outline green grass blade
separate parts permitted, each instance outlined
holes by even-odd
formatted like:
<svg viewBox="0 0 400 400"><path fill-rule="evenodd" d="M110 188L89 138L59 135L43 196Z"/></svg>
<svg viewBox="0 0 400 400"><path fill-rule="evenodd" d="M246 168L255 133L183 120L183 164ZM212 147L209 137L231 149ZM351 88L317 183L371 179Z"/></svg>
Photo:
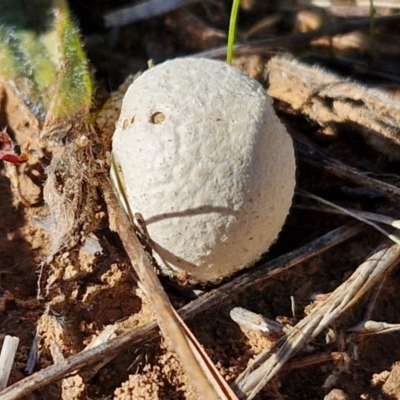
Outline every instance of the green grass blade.
<svg viewBox="0 0 400 400"><path fill-rule="evenodd" d="M226 62L230 65L232 62L233 57L235 40L236 36L237 20L238 11L240 3L240 0L233 0L230 18L229 27L228 37Z"/></svg>

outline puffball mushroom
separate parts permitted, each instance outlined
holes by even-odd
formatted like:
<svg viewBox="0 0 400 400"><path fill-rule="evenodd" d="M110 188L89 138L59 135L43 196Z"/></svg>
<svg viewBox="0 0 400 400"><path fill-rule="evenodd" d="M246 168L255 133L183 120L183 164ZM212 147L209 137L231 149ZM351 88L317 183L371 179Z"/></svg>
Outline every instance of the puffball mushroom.
<svg viewBox="0 0 400 400"><path fill-rule="evenodd" d="M271 99L259 83L223 62L197 58L180 58L165 62L146 71L133 82L125 94L112 143L112 151L115 168L113 180L116 172L123 186L113 183L118 191L124 191L131 213L140 212L144 217L149 234L154 243L155 257L164 273L175 276L186 276L190 283L217 282L243 268L250 266L267 251L280 232L290 208L295 186L295 162L292 140L274 112Z"/></svg>

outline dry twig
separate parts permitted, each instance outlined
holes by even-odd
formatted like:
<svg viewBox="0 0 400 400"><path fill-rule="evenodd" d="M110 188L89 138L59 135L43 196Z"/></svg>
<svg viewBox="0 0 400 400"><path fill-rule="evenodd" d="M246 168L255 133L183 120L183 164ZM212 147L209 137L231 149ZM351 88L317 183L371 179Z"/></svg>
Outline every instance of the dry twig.
<svg viewBox="0 0 400 400"><path fill-rule="evenodd" d="M307 139L297 134L290 130L290 134L295 137L295 146L298 153L305 156L304 158L307 163L312 163L316 160L322 163L322 167L327 171L332 173L337 176L345 178L359 185L376 191L398 202L400 195L400 189L396 186L387 183L369 176L356 168L347 165L329 156L310 143Z"/></svg>
<svg viewBox="0 0 400 400"><path fill-rule="evenodd" d="M376 334L389 333L400 330L400 324L391 324L383 322L380 322L369 320L365 321L362 321L355 326L349 329L350 332L358 334Z"/></svg>
<svg viewBox="0 0 400 400"><path fill-rule="evenodd" d="M118 233L146 294L150 301L162 333L176 354L196 391L199 398L210 399L236 399L235 395L210 360L182 320L175 311L155 273L149 258L139 241L131 224L111 188L109 180L103 179L101 183L104 197L108 207L110 219L110 227Z"/></svg>
<svg viewBox="0 0 400 400"><path fill-rule="evenodd" d="M333 208L343 213L361 221L373 227L387 237L400 246L400 239L396 236L387 231L382 228L372 220L370 218L366 218L365 213L364 215L360 212L348 209L337 205L320 197L311 194L304 191L298 190L297 193L308 198L316 200Z"/></svg>
<svg viewBox="0 0 400 400"><path fill-rule="evenodd" d="M4 339L3 344L0 355L0 390L2 390L6 387L11 371L14 361L15 356L19 343L19 338L7 335L6 335Z"/></svg>
<svg viewBox="0 0 400 400"><path fill-rule="evenodd" d="M367 142L380 152L393 159L398 159L400 155L400 131L398 124L400 117L400 103L381 91L367 88L316 67L281 57L272 57L267 66L269 73L269 87L268 92L271 96L287 103L297 112L301 113L316 121L323 127L335 128L345 124L363 134Z"/></svg>
<svg viewBox="0 0 400 400"><path fill-rule="evenodd" d="M371 289L398 260L400 256L400 245L386 242L378 247L370 257L352 274L348 280L338 287L326 301L315 308L312 312L289 331L286 336L276 343L274 347L266 352L261 353L249 367L239 376L235 382L237 394L240 398L253 399L256 395L281 369L285 363L289 359L320 333L330 325L347 309L353 306L367 291Z"/></svg>
<svg viewBox="0 0 400 400"><path fill-rule="evenodd" d="M295 204L293 207L300 209L303 209L316 211L335 214L344 215L358 215L364 219L376 222L379 222L395 228L400 230L400 220L381 214L364 211L354 209L350 208L345 208L349 213L341 210L337 208L333 208L326 206L319 205L317 206L311 206L300 204Z"/></svg>
<svg viewBox="0 0 400 400"><path fill-rule="evenodd" d="M274 340L281 336L283 331L283 325L275 320L271 320L266 318L262 315L255 313L241 307L228 306L227 309L229 315L231 319L239 325L244 326L248 329L262 332L266 336Z"/></svg>

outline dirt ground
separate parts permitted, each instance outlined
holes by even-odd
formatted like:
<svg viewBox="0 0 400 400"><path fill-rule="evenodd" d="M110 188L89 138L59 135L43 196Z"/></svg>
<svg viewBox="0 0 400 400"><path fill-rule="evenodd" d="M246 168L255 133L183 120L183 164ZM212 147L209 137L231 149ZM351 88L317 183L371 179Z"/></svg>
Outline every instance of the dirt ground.
<svg viewBox="0 0 400 400"><path fill-rule="evenodd" d="M43 200L43 188L52 149L42 149L32 136L35 130L24 107L7 96L7 105L2 104L0 126L9 126L17 143L32 142L31 147L44 153L21 166L2 165L0 172L0 342L6 334L19 337L20 343L9 385L35 372L77 354L112 327L111 338L123 331L136 329L155 320L150 304L140 287L118 235L109 229L107 208L99 189L94 190L91 214L95 222L85 243L75 243L51 261L52 242L48 207ZM400 270L395 264L374 286L284 365L257 395L255 399L400 399L400 329L364 334L351 333L350 328L365 320L380 321L390 324L400 324ZM229 9L229 1L216 0L192 5L167 14L118 28L104 29L101 18L105 13L127 2L97 1L95 7L75 0L70 2L81 29L97 88L96 105L100 107L128 76L146 68L149 59L156 63L168 58L205 51L225 44ZM89 367L58 382L47 385L24 398L31 399L196 399L195 393L179 362L160 335L152 335L136 345L127 347L99 369ZM341 286L385 239L375 228L365 225L361 233L233 297L231 303L281 323L285 334L310 313L319 300ZM272 55L284 52L311 65L315 62L344 80L351 78L363 85L385 91L394 97L393 107L397 107L400 77L400 30L398 25L379 28L373 56L369 52L367 31L302 42L287 47L282 43L237 57L235 64L272 89L266 66ZM398 174L400 133L392 129L392 137L381 142L370 138L370 127L355 126L349 119L322 126L308 108L295 108L297 93L294 89L288 102L276 97L275 105L280 117L296 140L311 144L328 156L388 184L399 187ZM232 383L260 353L273 346L278 339L240 325L231 319L224 304L187 320L188 325L227 382ZM321 159L310 157L297 145L297 187L343 206L399 218L398 193L388 194L337 174ZM353 5L345 10L350 15L340 15L336 8L320 9L299 6L293 1L285 10L273 2L244 2L240 24L240 40L246 40L305 32L320 18L322 26L357 15L368 16L365 7ZM310 209L316 205L296 194L293 207L278 241L257 266L306 244L351 221L351 217ZM160 278L175 308L179 309L199 295L212 291L214 287L183 288L164 276ZM97 140L103 146L99 160L109 149L114 119L109 119ZM264 15L270 17L259 31L251 32ZM390 10L377 7L378 15L388 15ZM363 100L349 102L355 107ZM327 108L333 109L334 98Z"/></svg>

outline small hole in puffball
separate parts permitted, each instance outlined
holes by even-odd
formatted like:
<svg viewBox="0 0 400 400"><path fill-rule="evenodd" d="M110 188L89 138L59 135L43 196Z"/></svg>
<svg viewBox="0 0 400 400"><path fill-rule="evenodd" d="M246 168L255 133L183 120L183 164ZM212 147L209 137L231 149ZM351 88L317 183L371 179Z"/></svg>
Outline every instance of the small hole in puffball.
<svg viewBox="0 0 400 400"><path fill-rule="evenodd" d="M150 118L150 122L154 124L161 124L165 119L165 115L161 112L156 112L152 114Z"/></svg>

